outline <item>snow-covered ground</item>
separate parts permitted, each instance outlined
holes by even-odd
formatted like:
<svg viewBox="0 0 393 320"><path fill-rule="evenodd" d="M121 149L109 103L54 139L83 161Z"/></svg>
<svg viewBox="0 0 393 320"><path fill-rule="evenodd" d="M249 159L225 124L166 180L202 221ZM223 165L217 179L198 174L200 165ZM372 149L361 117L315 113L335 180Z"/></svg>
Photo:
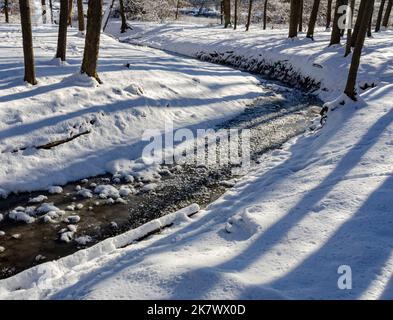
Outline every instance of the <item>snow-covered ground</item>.
<svg viewBox="0 0 393 320"><path fill-rule="evenodd" d="M278 61L287 62L294 68L293 72L298 72L304 76L308 76L321 84L319 95L323 100L328 101L335 99L344 89L351 57L343 57L345 48L334 46L328 47L331 32L325 32L320 29L316 32L315 41L305 38L305 34L300 34L298 39L292 40L287 38L288 29L261 30L260 26L252 26L249 32L245 32L243 27L239 26L238 30L224 29L220 25L213 27L202 25L175 23L160 24L135 22L131 23L133 29L124 34L119 34L120 26L118 21L114 21L108 27L107 31L125 41L137 44L171 51L194 57L198 56L202 53L216 53L223 54L228 64L232 61L227 57L239 57L237 63L240 67L248 64L257 65L259 61L268 64L273 64ZM393 77L393 66L391 62L393 58L393 50L390 50L393 42L393 31L391 30L378 34L374 34L373 40L368 39L359 77L359 84L385 82L390 82Z"/></svg>
<svg viewBox="0 0 393 320"><path fill-rule="evenodd" d="M331 104L337 108L330 113L326 125L320 130L292 140L281 148L264 155L260 166L242 179L220 199L190 218L183 212L171 216L175 224L144 241L125 246L135 239L135 231L104 242L65 258L35 267L11 278L0 281L0 298L49 299L208 299L250 299L323 298L364 299L393 298L393 200L391 196L393 188L393 113L392 32L385 32L368 41L360 72L360 82L377 83L377 87L362 92L359 103ZM328 35L319 33L315 44L305 39L287 41L284 32L266 33L256 29L247 34L219 29L172 25L156 26L137 25L137 42L193 56L201 50L237 50L244 55L260 55L272 61L288 59L295 68L321 82L320 96L327 102L340 96L350 60L342 58L342 48L326 48ZM147 90L163 79L170 80L161 73L158 80L149 75L153 72L171 72L184 58L169 56L146 48L132 49L105 37L101 69L106 87L90 88L72 86L47 96L66 104L73 111L82 96L88 95L83 101L91 108L107 95L113 99L113 91L140 76L137 81L150 81L142 87ZM192 61L193 77L221 70L221 78L216 74L204 88L210 95L220 94L244 98L257 93L254 78L249 76L249 83L244 88L243 75L222 67ZM4 118L4 111L34 109L31 90L40 90L19 85L24 100L30 95L30 105L19 106L15 101L0 109ZM352 271L352 289L339 289L340 265ZM70 78L58 70L76 69L77 61L73 66L44 68L55 74L62 73L67 84ZM177 71L178 81L185 81L188 66ZM34 141L38 136L19 134L15 139ZM219 109L234 112L230 101L226 106L221 99ZM121 69L123 61L132 61L132 72ZM174 93L170 90L165 98L173 105ZM29 117L49 117L31 110ZM17 68L10 57L7 68ZM121 132L116 132L111 139L121 139ZM70 99L77 89L82 90L79 96ZM50 77L39 80L59 83ZM240 86L232 77L242 77ZM107 137L104 124L100 135ZM222 88L223 81L235 81ZM155 226L166 225L161 221L154 221ZM204 104L202 110L215 112ZM38 103L48 103L42 96ZM27 125L27 128L38 130L36 126ZM81 150L73 150L79 157ZM72 172L59 168L65 174ZM56 107L64 111L65 105ZM224 77L226 71L232 76ZM185 117L184 122L193 118Z"/></svg>
<svg viewBox="0 0 393 320"><path fill-rule="evenodd" d="M164 130L164 120L172 120L175 128L211 128L215 124L242 112L251 101L265 91L256 77L235 70L165 53L157 50L121 44L113 38L103 35L100 56L99 73L105 85L99 86L93 81L78 73L83 53L84 39L78 36L76 30L70 30L67 49L68 56L67 63L63 65L53 59L56 50L57 28L41 26L34 29L34 37L38 85L33 87L23 83L23 57L20 28L16 26L2 26L0 28L0 164L0 195L6 196L11 192L39 190L107 172L116 173L119 169L126 170L135 165L128 160L135 160L140 157L144 146L149 142L140 141L143 133L148 128ZM63 140L83 133L87 133L74 140L49 150L34 148Z"/></svg>

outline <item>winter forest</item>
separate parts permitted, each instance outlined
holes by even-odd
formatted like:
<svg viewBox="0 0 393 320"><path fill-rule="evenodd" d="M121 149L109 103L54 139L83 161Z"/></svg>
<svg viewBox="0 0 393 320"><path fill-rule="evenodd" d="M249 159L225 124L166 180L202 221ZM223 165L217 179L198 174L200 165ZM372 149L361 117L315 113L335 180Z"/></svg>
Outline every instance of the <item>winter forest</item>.
<svg viewBox="0 0 393 320"><path fill-rule="evenodd" d="M393 106L393 0L0 0L0 300L243 300L393 300ZM146 315L188 316L191 310L176 306L159 308L155 305L142 311ZM219 308L201 312L245 316L245 309L215 305Z"/></svg>

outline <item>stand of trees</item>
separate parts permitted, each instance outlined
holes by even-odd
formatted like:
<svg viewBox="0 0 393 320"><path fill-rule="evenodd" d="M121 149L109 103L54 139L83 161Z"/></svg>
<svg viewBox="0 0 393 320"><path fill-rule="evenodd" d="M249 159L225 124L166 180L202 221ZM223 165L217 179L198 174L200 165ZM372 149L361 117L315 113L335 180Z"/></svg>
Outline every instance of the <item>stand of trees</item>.
<svg viewBox="0 0 393 320"><path fill-rule="evenodd" d="M88 5L88 11L87 28L84 52L81 68L81 73L95 78L100 83L102 83L97 73L97 67L100 39L102 19L102 0L89 0ZM31 17L30 0L19 0L19 9L21 17L21 21L23 45L25 72L24 80L33 85L37 84L35 73L35 68L33 47L32 24ZM58 30L58 34L57 49L55 57L62 61L66 61L67 36L67 31L70 19L72 8L72 1L66 0L60 0L60 16ZM83 5L82 0L78 0L78 12L79 30L84 32L84 22ZM42 12L46 14L46 5L44 0L42 0Z"/></svg>
<svg viewBox="0 0 393 320"><path fill-rule="evenodd" d="M306 38L315 39L315 29L319 16L322 12L326 12L326 28L332 27L330 45L341 45L341 41L346 31L345 57L352 54L348 79L344 93L352 99L356 101L356 80L363 48L367 36L372 37L372 31L379 32L389 26L390 18L392 12L393 0L363 0L359 1L353 0L282 0L289 3L289 25L288 38L296 38L302 30L305 12L309 12ZM96 79L100 83L102 83L97 73L97 68L103 8L102 0L89 0L88 5L86 36L81 72ZM33 85L37 83L35 75L32 28L30 6L30 0L19 0L19 5L21 18L25 69L25 80ZM217 0L217 6L222 8L224 28L228 28L234 20L234 29L238 28L239 18L239 10L241 13L242 4L247 6L246 32L250 28L254 6L257 0ZM67 29L72 21L73 0L60 0L60 10L58 32L58 39L56 57L62 61L66 61ZM123 33L130 28L127 23L127 13L130 7L130 0L118 0L121 23L121 32ZM82 0L77 0L78 26L81 32L85 31L84 13ZM267 29L267 17L269 4L268 0L261 0L263 4L263 29ZM176 20L179 15L179 11L185 0L177 0L173 2ZM5 21L9 23L9 5L11 0L4 0L4 7ZM47 6L47 0L41 0L43 20L45 24ZM355 11L357 12L355 26L351 26ZM52 9L52 0L48 0L50 9ZM310 10L305 11L306 6L311 4ZM234 17L230 14L234 6ZM375 19L375 29L371 28ZM334 8L333 21L332 23L332 12ZM115 0L111 4L112 10Z"/></svg>

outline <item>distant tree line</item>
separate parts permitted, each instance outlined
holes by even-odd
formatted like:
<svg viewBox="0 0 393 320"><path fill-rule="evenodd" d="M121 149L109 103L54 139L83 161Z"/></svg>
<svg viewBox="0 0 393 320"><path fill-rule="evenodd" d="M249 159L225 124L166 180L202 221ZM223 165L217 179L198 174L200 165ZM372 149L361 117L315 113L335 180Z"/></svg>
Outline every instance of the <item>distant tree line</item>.
<svg viewBox="0 0 393 320"><path fill-rule="evenodd" d="M162 13L171 12L174 18L178 18L180 8L186 5L197 5L202 9L208 6L216 6L222 14L222 23L224 27L238 29L240 17L245 14L245 31L249 31L257 3L262 4L262 29L267 29L269 24L269 10L280 5L284 8L288 4L287 22L288 26L288 38L293 39L305 30L305 36L313 41L315 36L315 29L321 16L325 18L323 24L326 30L330 31L330 46L340 46L342 41L346 38L345 49L345 56L352 54L349 75L344 93L353 100L357 100L356 82L362 51L366 38L389 27L393 4L393 0L284 0L280 1L266 0L143 0L110 0L110 11L117 7L122 23L119 31L123 33L131 28L126 21L130 15L146 14L149 10ZM60 8L56 57L62 61L66 61L67 28L72 25L74 13L78 18L78 28L81 33L85 33L85 44L81 72L95 78L100 83L102 83L97 73L97 64L101 30L106 27L107 21L103 21L103 0L88 0L87 24L85 28L85 16L82 0L60 0ZM33 45L31 13L30 0L18 0L21 20L25 66L25 80L33 85L37 83L35 75ZM9 23L10 8L16 5L16 0L3 0L2 7L6 23ZM43 18L50 10L52 23L53 21L53 0L41 0ZM246 4L246 12L241 8ZM72 9L76 3L76 12Z"/></svg>

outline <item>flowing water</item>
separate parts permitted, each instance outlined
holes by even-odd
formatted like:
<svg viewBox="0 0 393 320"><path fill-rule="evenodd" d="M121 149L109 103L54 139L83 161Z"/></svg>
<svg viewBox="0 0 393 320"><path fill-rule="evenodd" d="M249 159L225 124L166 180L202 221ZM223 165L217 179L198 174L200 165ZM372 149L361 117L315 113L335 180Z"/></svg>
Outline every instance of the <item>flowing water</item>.
<svg viewBox="0 0 393 320"><path fill-rule="evenodd" d="M122 181L114 183L111 176L90 177L87 181L71 183L63 187L63 193L55 195L42 192L25 193L11 196L5 200L0 200L0 212L6 217L0 224L0 229L6 234L0 237L0 245L6 249L0 255L0 278L5 278L37 264L59 258L96 243L104 239L137 227L151 220L197 202L202 208L220 197L232 184L234 178L230 167L214 168L192 165L166 167L154 190L145 192L142 187L149 182L136 180L130 184ZM250 129L251 137L252 165L257 166L261 154L271 149L278 148L289 139L310 129L320 110L320 102L314 97L288 88L282 89L270 82L271 86L267 94L260 97L240 115L230 121L223 123L217 128L229 128ZM92 241L83 245L74 241L66 243L59 240L59 231L68 226L62 219L54 223L45 223L40 219L30 225L8 219L7 214L13 209L19 206L29 206L28 200L39 195L45 195L49 198L44 202L51 203L63 210L71 204L83 204L83 208L66 214L78 215L81 219L77 224L77 236L89 236ZM92 183L99 184L110 184L118 188L123 185L131 186L137 192L127 197L127 203L108 204L106 200L96 198L88 199L78 196L76 189L78 185L89 189Z"/></svg>

